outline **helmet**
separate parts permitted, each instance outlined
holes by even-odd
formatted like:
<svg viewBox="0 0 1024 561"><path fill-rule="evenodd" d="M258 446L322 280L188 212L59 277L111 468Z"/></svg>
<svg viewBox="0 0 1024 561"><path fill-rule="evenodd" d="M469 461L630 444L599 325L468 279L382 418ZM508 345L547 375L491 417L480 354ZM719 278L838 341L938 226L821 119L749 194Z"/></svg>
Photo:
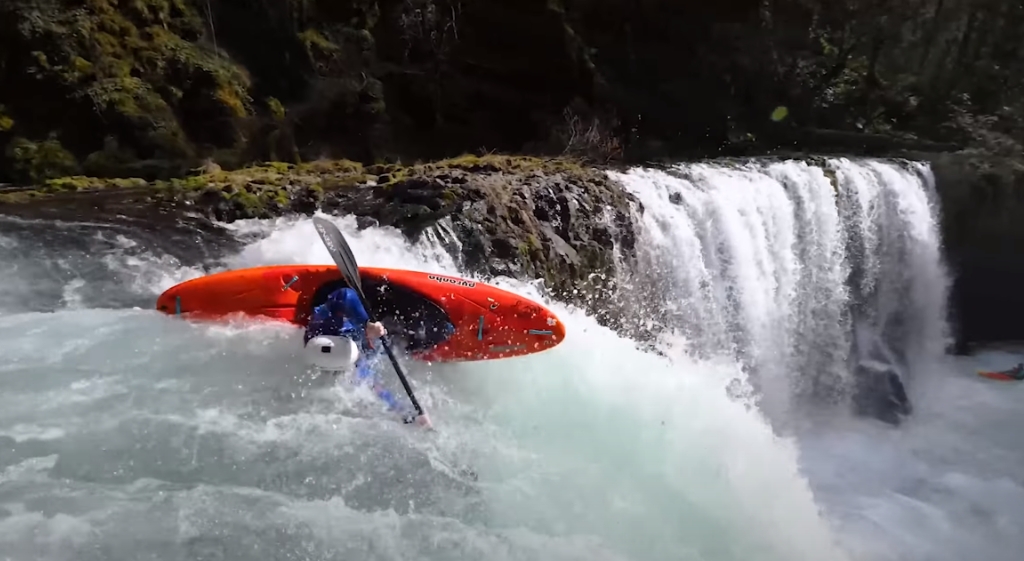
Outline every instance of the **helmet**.
<svg viewBox="0 0 1024 561"><path fill-rule="evenodd" d="M359 358L359 350L356 344L350 339L346 337L321 335L312 338L306 343L304 353L307 363L325 370L350 370Z"/></svg>

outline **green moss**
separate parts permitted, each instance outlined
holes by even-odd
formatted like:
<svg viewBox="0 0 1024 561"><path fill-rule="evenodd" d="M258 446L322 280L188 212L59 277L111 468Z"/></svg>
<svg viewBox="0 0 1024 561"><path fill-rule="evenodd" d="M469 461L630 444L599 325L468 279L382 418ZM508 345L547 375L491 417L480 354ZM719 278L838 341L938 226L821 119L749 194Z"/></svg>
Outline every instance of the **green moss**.
<svg viewBox="0 0 1024 561"><path fill-rule="evenodd" d="M4 105L0 104L0 132L5 132L11 130L15 124L13 118L8 114Z"/></svg>
<svg viewBox="0 0 1024 561"><path fill-rule="evenodd" d="M319 56L336 53L341 49L338 46L326 38L318 31L314 29L307 29L298 35L310 56L314 59Z"/></svg>
<svg viewBox="0 0 1024 561"><path fill-rule="evenodd" d="M87 191L109 189L118 189L141 188L145 187L149 184L145 180L137 178L100 178L81 176L70 176L47 180L40 192L52 193L70 191Z"/></svg>
<svg viewBox="0 0 1024 561"><path fill-rule="evenodd" d="M29 66L21 72L65 102L61 105L71 126L89 126L139 149L143 157L191 158L193 144L199 142L216 146L234 145L241 139L231 122L251 115L250 79L244 70L227 57L187 38L200 38L206 26L194 3L184 0L85 0L79 9L52 9L35 12L15 11L20 20L15 43L34 47Z"/></svg>
<svg viewBox="0 0 1024 561"><path fill-rule="evenodd" d="M48 179L37 191L13 193L0 197L0 202L10 203L31 201L39 197L74 191L86 191L115 188L149 188L162 199L195 202L211 211L219 204L227 203L232 217L269 217L289 208L294 198L321 200L326 192L348 189L356 189L374 182L387 188L414 177L442 175L448 170L461 170L489 173L499 172L518 173L537 171L575 170L573 162L504 156L464 156L459 158L407 166L396 164L382 164L366 167L350 160L321 160L297 164L270 162L230 171L214 166L204 166L201 174L149 183L141 179L106 179L75 175ZM529 235L517 248L524 257L532 258L542 251L542 244L536 235ZM439 195L446 204L458 202L460 195L460 187L447 187ZM107 148L116 152L116 146L112 145ZM221 201L210 206L211 201Z"/></svg>
<svg viewBox="0 0 1024 561"><path fill-rule="evenodd" d="M251 214L258 214L258 211L264 207L263 201L259 195L250 192L246 190L242 190L230 194L222 193L226 198L238 204L244 209Z"/></svg>
<svg viewBox="0 0 1024 561"><path fill-rule="evenodd" d="M530 257L530 248L528 243L524 242L520 242L517 249L519 254L522 258L527 259Z"/></svg>
<svg viewBox="0 0 1024 561"><path fill-rule="evenodd" d="M270 162L266 167L275 172L280 174L284 174L292 171L296 166L293 164L282 162Z"/></svg>
<svg viewBox="0 0 1024 561"><path fill-rule="evenodd" d="M185 192L203 190L213 183L221 174L217 174L207 175L191 176L184 178L178 178L170 180L170 185Z"/></svg>
<svg viewBox="0 0 1024 561"><path fill-rule="evenodd" d="M16 179L25 183L38 184L50 179L66 175L77 173L79 168L78 163L74 156L62 146L52 134L47 140L37 143L22 137L16 137L10 141L5 150L5 156L9 160Z"/></svg>
<svg viewBox="0 0 1024 561"><path fill-rule="evenodd" d="M141 178L101 178L82 176L66 176L47 180L35 189L3 194L0 194L0 203L7 204L24 203L39 199L67 193L97 191L111 189L134 189L145 188L151 184Z"/></svg>
<svg viewBox="0 0 1024 561"><path fill-rule="evenodd" d="M364 166L360 163L344 159L339 160L319 160L301 164L296 167L296 172L301 173L332 174L357 174L364 173Z"/></svg>
<svg viewBox="0 0 1024 561"><path fill-rule="evenodd" d="M479 171L513 173L526 173L536 171L550 173L566 172L571 173L580 173L589 172L589 168L584 167L578 160L567 158L544 158L528 156L519 156L491 154L480 156L468 154L443 160L425 166L436 169L451 168L472 171Z"/></svg>
<svg viewBox="0 0 1024 561"><path fill-rule="evenodd" d="M408 168L393 166L388 172L378 176L377 181L378 185L385 187L390 187L409 178L411 174L422 171L425 169L430 170L424 166L416 166Z"/></svg>
<svg viewBox="0 0 1024 561"><path fill-rule="evenodd" d="M266 98L266 103L269 113L274 119L279 121L284 119L286 116L286 111L282 103L277 99L273 97Z"/></svg>

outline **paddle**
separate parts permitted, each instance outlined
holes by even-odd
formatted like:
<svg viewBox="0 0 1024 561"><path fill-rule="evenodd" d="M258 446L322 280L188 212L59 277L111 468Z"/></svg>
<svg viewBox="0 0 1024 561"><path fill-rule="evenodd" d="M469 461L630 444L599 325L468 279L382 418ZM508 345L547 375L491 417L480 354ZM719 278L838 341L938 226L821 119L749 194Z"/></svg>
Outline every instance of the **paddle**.
<svg viewBox="0 0 1024 561"><path fill-rule="evenodd" d="M358 265L352 252L344 237L334 224L320 217L313 217L313 223L319 235L349 286L355 290L371 321L375 322L374 314L363 292ZM397 359L391 349L386 339L382 337L381 341L388 356L404 388L418 415L424 415L423 410L416 398Z"/></svg>

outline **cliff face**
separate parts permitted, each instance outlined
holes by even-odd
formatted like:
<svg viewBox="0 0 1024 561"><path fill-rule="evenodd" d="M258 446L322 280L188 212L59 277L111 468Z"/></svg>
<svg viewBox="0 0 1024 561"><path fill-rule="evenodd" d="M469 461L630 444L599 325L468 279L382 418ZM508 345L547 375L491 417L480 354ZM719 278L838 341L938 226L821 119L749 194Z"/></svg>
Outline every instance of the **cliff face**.
<svg viewBox="0 0 1024 561"><path fill-rule="evenodd" d="M695 3L648 0L6 0L0 8L0 181L27 183L79 171L92 175L159 177L180 175L209 157L226 168L261 160L306 161L323 157L343 157L366 163L439 158L483 150L584 155L596 160L804 149L882 154L899 147L974 145L996 152L1019 154L1024 121L1024 60L1017 46L1024 35L1024 7L1002 3L970 3L929 0L885 6L864 0L830 4L813 0Z"/></svg>
<svg viewBox="0 0 1024 561"><path fill-rule="evenodd" d="M931 162L942 206L942 225L945 250L953 278L952 305L959 349L966 352L973 344L995 341L1024 340L1024 324L1019 319L1024 316L1024 192L1024 164L1015 159L982 154L923 155Z"/></svg>

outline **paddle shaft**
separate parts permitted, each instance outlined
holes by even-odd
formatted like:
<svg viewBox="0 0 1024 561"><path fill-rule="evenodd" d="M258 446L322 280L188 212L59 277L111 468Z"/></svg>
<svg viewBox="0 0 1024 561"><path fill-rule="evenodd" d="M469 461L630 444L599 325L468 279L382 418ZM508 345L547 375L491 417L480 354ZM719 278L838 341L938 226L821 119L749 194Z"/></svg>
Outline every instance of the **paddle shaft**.
<svg viewBox="0 0 1024 561"><path fill-rule="evenodd" d="M345 238L334 224L322 218L314 217L313 221L318 234L328 250L345 280L355 291L371 322L377 322L363 291L358 265L352 252ZM406 392L418 415L423 415L424 413L399 363L386 339L382 337L381 342Z"/></svg>
<svg viewBox="0 0 1024 561"><path fill-rule="evenodd" d="M411 387L403 371L386 338L381 336L381 342L395 370L397 375L418 415L423 415L423 410L415 396ZM371 322L377 322L370 307L364 296L361 285L355 289L368 315Z"/></svg>

